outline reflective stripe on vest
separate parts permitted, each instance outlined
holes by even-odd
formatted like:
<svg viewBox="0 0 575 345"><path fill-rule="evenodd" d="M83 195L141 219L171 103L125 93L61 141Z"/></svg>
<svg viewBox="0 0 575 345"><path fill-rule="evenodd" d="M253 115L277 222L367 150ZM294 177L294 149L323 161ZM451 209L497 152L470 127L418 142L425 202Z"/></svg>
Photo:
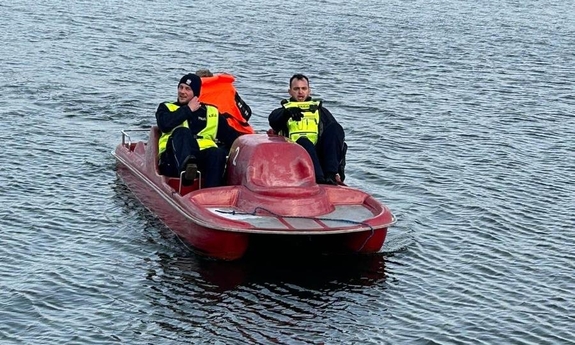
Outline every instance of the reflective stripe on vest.
<svg viewBox="0 0 575 345"><path fill-rule="evenodd" d="M289 139L295 142L301 137L307 137L314 145L317 143L319 130L319 110L321 102L319 101L307 101L303 102L289 102L282 104L285 109L296 107L301 109L303 116L300 121L296 121L290 118L287 123L288 135Z"/></svg>
<svg viewBox="0 0 575 345"><path fill-rule="evenodd" d="M207 121L206 126L203 130L198 133L197 139L200 150L211 147L217 147L215 140L218 127L218 112L217 108L210 106L206 106ZM158 150L159 154L163 153L166 149L167 143L173 132L176 128L181 127L189 128L188 122L187 120L168 133L162 133L159 139L158 146ZM167 102L164 103L170 112L176 111L179 107L178 105Z"/></svg>
<svg viewBox="0 0 575 345"><path fill-rule="evenodd" d="M206 105L206 118L206 127L199 132L197 136L197 139L200 150L212 147L217 147L216 140L215 142L218 129L218 122L219 116L218 109L212 106Z"/></svg>

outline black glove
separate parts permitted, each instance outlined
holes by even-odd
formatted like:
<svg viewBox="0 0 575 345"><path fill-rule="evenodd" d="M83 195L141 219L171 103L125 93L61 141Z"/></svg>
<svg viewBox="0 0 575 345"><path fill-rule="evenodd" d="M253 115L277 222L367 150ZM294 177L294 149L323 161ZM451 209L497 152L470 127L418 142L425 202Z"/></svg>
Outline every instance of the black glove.
<svg viewBox="0 0 575 345"><path fill-rule="evenodd" d="M284 115L286 118L286 122L287 120L287 119L291 118L295 121L299 121L303 118L303 114L300 108L298 107L291 107L284 110Z"/></svg>

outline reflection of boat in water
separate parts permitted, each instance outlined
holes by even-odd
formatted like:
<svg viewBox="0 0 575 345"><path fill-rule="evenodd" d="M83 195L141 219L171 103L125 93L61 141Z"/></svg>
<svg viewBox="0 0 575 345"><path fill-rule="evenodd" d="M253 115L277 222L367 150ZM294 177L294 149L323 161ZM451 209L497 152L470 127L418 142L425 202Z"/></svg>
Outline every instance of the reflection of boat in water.
<svg viewBox="0 0 575 345"><path fill-rule="evenodd" d="M227 186L201 189L201 173L191 186L182 186L180 179L160 175L157 167L159 130L152 126L148 141L132 142L127 132L123 131L122 140L113 153L117 161L117 170L120 177L144 205L155 214L173 231L196 251L207 256L227 260L234 260L242 257L256 244L267 250L275 251L281 249L288 242L326 253L373 253L379 251L385 240L388 227L396 221L389 209L365 192L345 186L320 185L316 184L311 160L303 148L288 141L283 137L264 134L250 134L239 137L231 149L227 167Z"/></svg>
<svg viewBox="0 0 575 345"><path fill-rule="evenodd" d="M166 271L162 272L154 270L154 280L162 280L164 286L176 285L173 288L182 289L181 294L188 290L183 286L203 286L207 283L213 285L216 290L223 291L234 289L240 286L249 286L257 284L284 286L288 284L296 285L302 288L314 290L328 288L333 290L347 289L351 286L370 286L381 283L387 278L386 265L386 256L380 254L366 255L303 255L295 257L283 257L279 256L267 257L265 261L258 257L247 257L243 260L229 262L206 259L196 256L189 256L179 257L160 253L160 265ZM182 285L182 279L187 283Z"/></svg>

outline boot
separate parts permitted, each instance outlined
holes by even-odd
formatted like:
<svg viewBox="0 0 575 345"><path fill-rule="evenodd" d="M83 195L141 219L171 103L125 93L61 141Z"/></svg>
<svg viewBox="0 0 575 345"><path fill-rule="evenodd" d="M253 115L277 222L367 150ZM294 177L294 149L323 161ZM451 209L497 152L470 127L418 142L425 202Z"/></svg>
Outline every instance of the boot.
<svg viewBox="0 0 575 345"><path fill-rule="evenodd" d="M186 157L186 158L183 165L184 167L182 179L182 184L188 186L188 185L192 185L197 175L197 170L198 170L195 156L189 155L191 156Z"/></svg>
<svg viewBox="0 0 575 345"><path fill-rule="evenodd" d="M326 173L323 184L334 185L338 185L336 175L335 173Z"/></svg>

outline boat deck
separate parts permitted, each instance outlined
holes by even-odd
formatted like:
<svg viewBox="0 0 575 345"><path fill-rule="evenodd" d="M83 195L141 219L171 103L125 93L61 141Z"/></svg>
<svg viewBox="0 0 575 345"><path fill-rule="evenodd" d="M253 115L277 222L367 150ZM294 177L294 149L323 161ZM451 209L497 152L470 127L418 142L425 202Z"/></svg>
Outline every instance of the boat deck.
<svg viewBox="0 0 575 345"><path fill-rule="evenodd" d="M343 229L357 228L357 226L362 224L368 227L364 222L374 216L370 210L361 205L337 205L333 211L327 214L317 217L287 216L281 216L271 213L268 215L239 212L233 208L217 207L207 209L214 214L232 220L241 221L249 224L254 227L253 232L260 230L267 232L274 229L278 232L292 233L304 231L309 231L313 232L329 230L328 233L341 232L348 232ZM265 212L265 209L260 209L260 213Z"/></svg>

